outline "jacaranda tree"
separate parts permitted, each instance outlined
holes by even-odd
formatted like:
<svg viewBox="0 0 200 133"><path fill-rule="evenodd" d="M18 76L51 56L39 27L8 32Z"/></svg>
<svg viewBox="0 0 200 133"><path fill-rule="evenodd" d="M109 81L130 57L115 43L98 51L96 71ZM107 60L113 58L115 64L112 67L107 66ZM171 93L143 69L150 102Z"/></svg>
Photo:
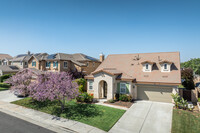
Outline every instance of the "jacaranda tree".
<svg viewBox="0 0 200 133"><path fill-rule="evenodd" d="M58 72L47 73L39 75L36 82L33 82L30 87L30 97L38 101L43 101L48 100L52 101L57 100L60 102L62 111L64 109L65 103L66 100L70 100L75 98L79 95L78 86L76 82L74 82L71 74L64 72L56 73Z"/></svg>
<svg viewBox="0 0 200 133"><path fill-rule="evenodd" d="M24 95L24 96L29 94L29 86L31 82L33 74L33 72L29 69L24 69L20 71L11 77L6 81L4 82L11 84L11 86L10 90L12 91L16 91L22 95Z"/></svg>

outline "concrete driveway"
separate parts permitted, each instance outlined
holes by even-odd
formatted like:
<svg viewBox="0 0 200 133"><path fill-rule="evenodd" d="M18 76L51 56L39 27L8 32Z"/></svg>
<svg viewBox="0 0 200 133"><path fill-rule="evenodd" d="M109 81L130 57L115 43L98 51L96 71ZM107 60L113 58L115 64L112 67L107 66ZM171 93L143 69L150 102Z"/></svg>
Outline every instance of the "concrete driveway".
<svg viewBox="0 0 200 133"><path fill-rule="evenodd" d="M137 101L137 102L132 105L132 106L111 129L109 132L112 133L117 133L115 132L122 133L170 133L171 131L172 118L172 114L173 104L169 103L165 103L148 101Z"/></svg>
<svg viewBox="0 0 200 133"><path fill-rule="evenodd" d="M10 90L5 90L7 91L0 91L0 101L9 102L15 101L23 98L18 98L17 96L10 92Z"/></svg>

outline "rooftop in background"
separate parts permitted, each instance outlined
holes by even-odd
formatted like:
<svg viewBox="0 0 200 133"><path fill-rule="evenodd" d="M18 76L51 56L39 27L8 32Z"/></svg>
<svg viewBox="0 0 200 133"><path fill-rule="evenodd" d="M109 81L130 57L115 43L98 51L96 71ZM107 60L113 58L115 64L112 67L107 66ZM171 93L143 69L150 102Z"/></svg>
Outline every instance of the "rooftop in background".
<svg viewBox="0 0 200 133"><path fill-rule="evenodd" d="M7 59L11 59L13 57L8 54L0 54L0 60L6 58Z"/></svg>
<svg viewBox="0 0 200 133"><path fill-rule="evenodd" d="M1 71L6 72L15 72L19 71L19 68L15 66L9 65L1 65L0 68Z"/></svg>

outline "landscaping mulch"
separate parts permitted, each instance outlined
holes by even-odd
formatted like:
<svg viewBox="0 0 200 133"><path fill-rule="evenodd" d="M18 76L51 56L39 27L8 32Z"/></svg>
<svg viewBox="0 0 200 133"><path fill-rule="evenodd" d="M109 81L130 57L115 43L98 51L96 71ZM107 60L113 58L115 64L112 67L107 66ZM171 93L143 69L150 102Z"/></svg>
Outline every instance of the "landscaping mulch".
<svg viewBox="0 0 200 133"><path fill-rule="evenodd" d="M104 102L104 103L112 105L120 106L124 107L129 108L132 106L133 102L126 102L120 101L116 101L113 103L109 103L111 102L108 101Z"/></svg>

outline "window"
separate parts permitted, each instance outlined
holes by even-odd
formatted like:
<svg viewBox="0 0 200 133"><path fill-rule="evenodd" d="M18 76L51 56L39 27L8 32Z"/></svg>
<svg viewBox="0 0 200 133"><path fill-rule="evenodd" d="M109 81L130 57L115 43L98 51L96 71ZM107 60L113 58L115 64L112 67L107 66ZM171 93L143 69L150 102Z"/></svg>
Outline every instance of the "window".
<svg viewBox="0 0 200 133"><path fill-rule="evenodd" d="M95 67L95 62L93 62L93 67Z"/></svg>
<svg viewBox="0 0 200 133"><path fill-rule="evenodd" d="M93 90L93 81L89 81L89 90Z"/></svg>
<svg viewBox="0 0 200 133"><path fill-rule="evenodd" d="M25 62L25 66L27 66L27 62Z"/></svg>
<svg viewBox="0 0 200 133"><path fill-rule="evenodd" d="M32 66L36 67L36 62L34 60L32 63Z"/></svg>
<svg viewBox="0 0 200 133"><path fill-rule="evenodd" d="M121 94L125 94L126 92L126 83L120 83L120 92Z"/></svg>
<svg viewBox="0 0 200 133"><path fill-rule="evenodd" d="M149 65L147 64L145 64L146 71L147 70L149 69Z"/></svg>
<svg viewBox="0 0 200 133"><path fill-rule="evenodd" d="M164 64L164 70L167 70L167 64Z"/></svg>
<svg viewBox="0 0 200 133"><path fill-rule="evenodd" d="M53 62L53 67L56 68L58 68L58 62L56 61Z"/></svg>
<svg viewBox="0 0 200 133"><path fill-rule="evenodd" d="M51 64L51 62L46 62L46 68L50 68Z"/></svg>
<svg viewBox="0 0 200 133"><path fill-rule="evenodd" d="M68 66L68 62L65 61L64 64L64 68L67 68Z"/></svg>

